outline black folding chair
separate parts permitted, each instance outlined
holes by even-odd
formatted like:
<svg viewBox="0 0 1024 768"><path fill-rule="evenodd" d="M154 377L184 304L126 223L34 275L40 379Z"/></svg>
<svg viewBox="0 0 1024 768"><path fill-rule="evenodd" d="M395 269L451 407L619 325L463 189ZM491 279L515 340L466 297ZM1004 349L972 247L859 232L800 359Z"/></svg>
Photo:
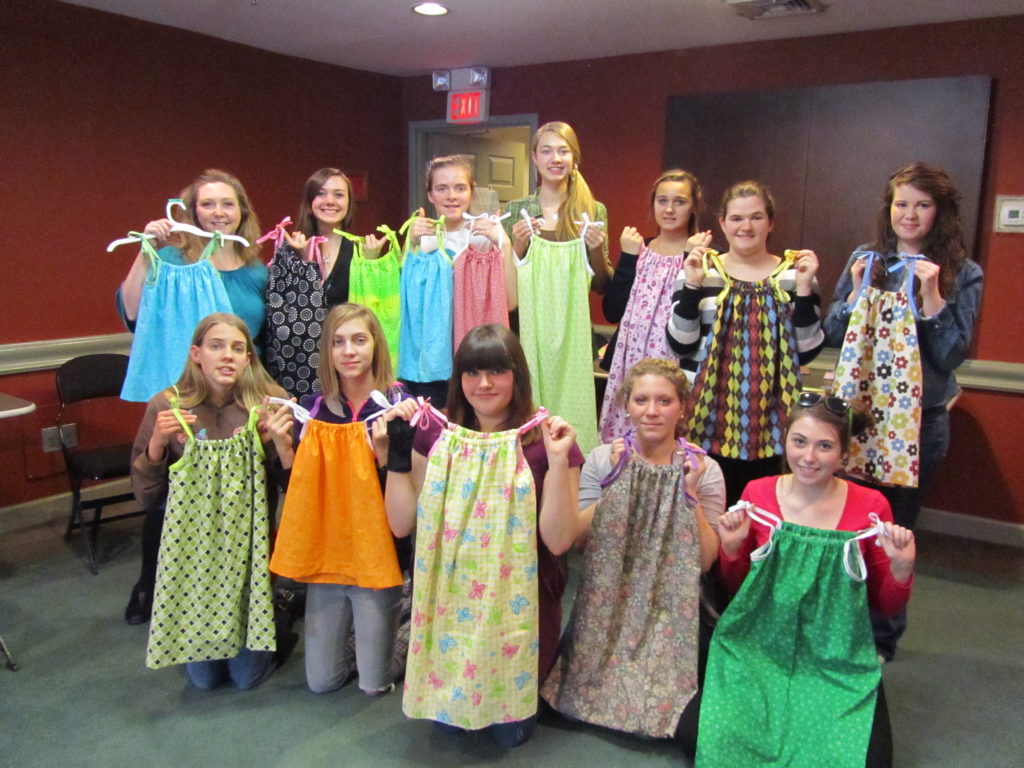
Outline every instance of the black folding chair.
<svg viewBox="0 0 1024 768"><path fill-rule="evenodd" d="M142 510L101 519L103 507L132 500L134 494L126 492L82 501L82 488L85 481L104 481L130 476L131 443L85 448L72 447L67 444L62 426L66 406L86 400L119 397L128 365L128 356L120 354L93 354L74 358L66 362L57 370L56 383L60 407L56 421L72 497L72 504L65 538L69 540L74 529L82 528L85 540L89 567L94 575L98 573L95 556L96 542L100 524L143 514ZM88 509L94 510L87 530L83 512ZM80 437L87 425L79 424Z"/></svg>

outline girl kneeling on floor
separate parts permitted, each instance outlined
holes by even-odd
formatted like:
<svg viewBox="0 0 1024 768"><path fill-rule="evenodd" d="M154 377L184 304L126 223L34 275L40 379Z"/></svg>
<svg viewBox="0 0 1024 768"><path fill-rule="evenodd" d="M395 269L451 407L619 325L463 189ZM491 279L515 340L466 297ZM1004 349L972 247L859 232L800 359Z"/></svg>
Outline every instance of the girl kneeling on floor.
<svg viewBox="0 0 1024 768"><path fill-rule="evenodd" d="M289 482L271 569L278 574L308 584L305 618L305 653L307 684L312 691L321 693L339 689L357 670L360 689L371 695L391 690L396 671L392 664L403 580L395 543L386 518L380 469L388 456L384 449L375 454L369 440L368 423L384 409L380 394L392 403L400 401L404 390L394 381L387 343L377 317L363 305L344 303L329 310L321 339L318 372L320 391L302 398L300 406L310 414L299 441ZM355 627L355 658L347 639Z"/></svg>
<svg viewBox="0 0 1024 768"><path fill-rule="evenodd" d="M746 485L741 502L719 518L721 576L727 589L736 595L721 617L711 641L697 744L697 765L890 766L892 759L891 732L868 608L889 616L904 608L910 596L916 551L913 532L893 523L889 504L880 493L837 477L848 455L851 439L869 426L872 417L843 399L802 391L789 417L785 437L785 455L791 473L758 479Z"/></svg>
<svg viewBox="0 0 1024 768"><path fill-rule="evenodd" d="M211 688L230 679L240 689L256 686L273 668L276 645L269 570L267 484L270 473L289 467L292 460L291 411L264 407L265 397L285 394L268 376L256 356L246 324L237 316L219 312L202 319L195 331L186 366L176 385L151 398L133 446L132 481L135 495L151 517L163 519L146 663L151 669L184 663L191 682L202 688Z"/></svg>
<svg viewBox="0 0 1024 768"><path fill-rule="evenodd" d="M537 691L554 658L561 625L561 600L566 584L565 565L559 558L578 536L577 490L583 457L575 443L575 431L566 421L535 408L523 350L514 334L502 325L488 324L470 330L456 353L448 400L448 418L408 400L388 415L387 431L379 420L374 426L375 436L389 447L386 499L389 521L397 537L416 531L412 625L403 703L406 716L433 720L448 730L488 730L499 744L514 748L529 737L537 711ZM414 435L404 419L416 426Z"/></svg>

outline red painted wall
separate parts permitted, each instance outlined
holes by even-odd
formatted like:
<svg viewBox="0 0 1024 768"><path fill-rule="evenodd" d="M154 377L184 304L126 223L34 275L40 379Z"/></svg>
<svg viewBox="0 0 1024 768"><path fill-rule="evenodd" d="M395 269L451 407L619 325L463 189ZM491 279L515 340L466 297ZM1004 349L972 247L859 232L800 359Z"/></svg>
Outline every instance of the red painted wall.
<svg viewBox="0 0 1024 768"><path fill-rule="evenodd" d="M1024 16L1014 17L829 36L501 69L494 70L490 114L538 113L538 121L565 120L576 128L582 147L581 168L596 196L608 205L614 250L621 227L631 225L653 232L646 202L651 182L661 172L666 104L670 96L691 93L733 92L861 82L987 74L994 79L991 124L980 211L982 231L972 252L986 271L985 295L972 357L1024 364L1019 298L1024 279L1024 236L990 233L995 194L1024 195L1024 62L1019 41L1024 38ZM1016 433L1024 420L1024 397L968 391L953 414L953 450L927 500L928 506L1024 524L1024 451ZM444 94L433 93L427 77L405 79L405 120L437 119L444 114ZM871 211L850 212L865 219L865 230L871 230ZM903 130L913 130L912 115Z"/></svg>
<svg viewBox="0 0 1024 768"><path fill-rule="evenodd" d="M438 119L444 114L444 95L431 92L428 76L400 79L318 64L47 0L8 0L0 6L0 94L0 121L6 133L0 152L3 280L0 284L0 343L121 331L110 297L133 257L130 249L105 255L105 243L158 215L167 196L176 194L198 170L214 164L236 173L244 182L266 227L294 211L307 173L327 163L369 172L371 200L357 213L357 232L400 219L406 197L405 124L409 120ZM981 74L994 77L991 131L985 170L982 231L974 251L988 278L973 357L1024 363L1017 304L1024 273L1024 236L989 233L995 194L1024 194L1024 59L1019 52L1024 16L1019 17L495 70L491 114L538 113L540 121L564 118L577 128L583 145L582 169L598 197L609 205L613 243L624 224L651 227L645 201L651 180L660 172L667 98L680 94ZM1024 452L1013 430L1024 421L1024 397L968 391L954 413L954 449L930 497L930 506L1024 524ZM39 416L0 423L0 507L66 490L61 477L26 480L52 462L37 449L39 426L53 415L53 372L0 377L0 390L40 402ZM134 429L134 414L117 420L128 434Z"/></svg>
<svg viewBox="0 0 1024 768"><path fill-rule="evenodd" d="M113 293L136 254L127 246L107 255L105 244L161 215L167 198L178 194L200 170L210 166L224 168L241 178L265 229L287 215L295 216L304 182L313 170L328 165L369 173L369 202L357 204L356 232L370 232L378 223L398 221L404 206L397 181L405 175L400 156L405 139L400 117L402 80L274 54L192 33L47 0L6 0L0 6L0 120L5 136L0 148L0 218L3 222L2 259L4 280L0 281L0 344L124 331L114 311ZM33 479L26 477L61 470L51 454L41 454L39 429L55 417L54 373L0 377L0 391L33 399L41 408L32 416L0 422L0 507L65 491L62 475ZM116 417L122 433L133 434L139 418L134 412Z"/></svg>

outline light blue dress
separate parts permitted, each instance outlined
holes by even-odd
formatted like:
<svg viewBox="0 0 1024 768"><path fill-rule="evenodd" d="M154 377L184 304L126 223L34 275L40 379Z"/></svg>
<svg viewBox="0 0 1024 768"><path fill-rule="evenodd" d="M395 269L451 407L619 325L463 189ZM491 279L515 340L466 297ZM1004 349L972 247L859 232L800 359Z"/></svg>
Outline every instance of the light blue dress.
<svg viewBox="0 0 1024 768"><path fill-rule="evenodd" d="M453 253L444 248L439 234L437 250L426 252L416 250L406 253L401 274L401 315L399 345L398 378L404 381L431 382L449 379L452 371L453 347L453 298L454 292Z"/></svg>
<svg viewBox="0 0 1024 768"><path fill-rule="evenodd" d="M232 305L220 276L209 260L208 247L197 262L190 264L175 264L164 259L153 247L146 241L142 241L142 249L151 263L143 287L128 368L120 398L128 401L145 402L177 380L186 361L194 329L201 319L214 312L232 312Z"/></svg>

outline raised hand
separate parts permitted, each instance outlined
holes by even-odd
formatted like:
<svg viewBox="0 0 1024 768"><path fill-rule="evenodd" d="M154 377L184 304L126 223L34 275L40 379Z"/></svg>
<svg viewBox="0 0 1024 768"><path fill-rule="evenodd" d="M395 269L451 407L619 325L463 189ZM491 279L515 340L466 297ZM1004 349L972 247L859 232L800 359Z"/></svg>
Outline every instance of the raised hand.
<svg viewBox="0 0 1024 768"><path fill-rule="evenodd" d="M567 421L557 416L550 416L540 425L548 458L550 465L560 460L567 461L569 453L575 441L576 431Z"/></svg>
<svg viewBox="0 0 1024 768"><path fill-rule="evenodd" d="M895 579L900 582L907 582L912 575L916 558L916 542L913 532L909 529L890 522L884 523L885 533L877 538L889 559L891 571Z"/></svg>
<svg viewBox="0 0 1024 768"><path fill-rule="evenodd" d="M731 558L736 556L749 534L751 521L744 506L736 504L734 507L722 513L719 518L718 525L718 534L722 551Z"/></svg>
<svg viewBox="0 0 1024 768"><path fill-rule="evenodd" d="M796 252L793 263L796 270L796 294L802 296L810 296L813 290L813 282L819 267L819 260L815 252L811 250L804 249Z"/></svg>
<svg viewBox="0 0 1024 768"><path fill-rule="evenodd" d="M684 248L685 252L689 252L696 248L701 248L706 249L710 247L712 239L712 230L704 230L706 231L696 233L688 238Z"/></svg>
<svg viewBox="0 0 1024 768"><path fill-rule="evenodd" d="M622 252L633 255L638 254L644 245L644 241L642 236L636 228L628 226L624 228L620 237L620 244Z"/></svg>

